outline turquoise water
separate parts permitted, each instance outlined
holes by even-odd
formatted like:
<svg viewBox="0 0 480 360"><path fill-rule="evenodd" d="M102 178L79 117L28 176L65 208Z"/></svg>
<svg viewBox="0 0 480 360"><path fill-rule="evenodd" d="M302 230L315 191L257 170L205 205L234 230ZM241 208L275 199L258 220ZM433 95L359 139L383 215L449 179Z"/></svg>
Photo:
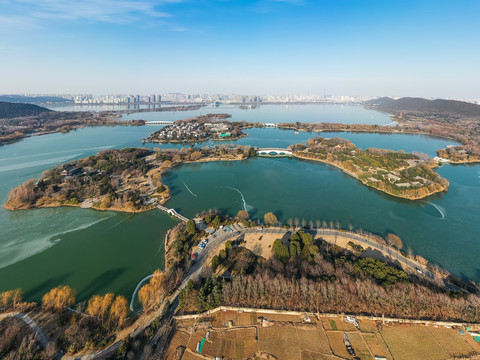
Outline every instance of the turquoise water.
<svg viewBox="0 0 480 360"><path fill-rule="evenodd" d="M317 220L339 221L345 229L351 223L356 229L360 228L382 235L392 232L401 237L405 247L465 278L479 280L480 276L477 260L480 250L478 234L480 230L479 214L480 210L480 171L478 166L444 166L438 171L452 183L448 192L417 201L399 199L367 187L334 167L316 162L284 158L255 158L240 162L215 162L203 164L188 164L173 169L164 175L164 182L171 187L173 198L166 203L188 217L206 208L217 208L234 215L240 210L245 208L254 218L262 218L266 212L273 211L282 223L317 224ZM196 196L187 191L185 183Z"/></svg>
<svg viewBox="0 0 480 360"><path fill-rule="evenodd" d="M243 205L239 192L221 186L235 187L241 190L252 215L261 217L265 211L273 209L282 220L314 221L318 219L339 220L345 227L350 223L375 233L396 232L413 251L422 255L458 274L476 280L480 279L474 260L480 253L477 235L480 227L478 219L479 189L479 166L445 166L438 171L451 182L450 192L424 201L414 202L403 201L367 188L339 171L321 164L285 159L252 159L246 162L197 164L178 167L168 174L165 181L172 186L174 196L168 204L180 210L188 216L207 208L220 208L235 214ZM44 209L10 212L0 207L0 291L14 287L22 287L28 299L38 300L45 291L60 284L67 284L77 289L79 298L83 300L95 292L113 291L129 296L139 281L155 269L163 266L163 242L166 231L177 223L174 219L158 211L133 215L74 208ZM0 203L5 203L10 189L31 178L38 178L44 170L61 163L95 154L103 149L142 145L141 141L160 126L137 127L104 127L80 129L69 133L30 137L5 146L0 146ZM425 152L434 155L436 149L452 143L448 140L415 135L390 135L339 133L362 147L383 147ZM283 147L308 140L311 134L273 129L248 129L249 136L235 143L265 147ZM148 147L174 147L168 144L144 144ZM199 198L194 198L184 187L183 180ZM438 210L430 203L434 204L446 215L444 220ZM335 135L324 133L328 138Z"/></svg>
<svg viewBox="0 0 480 360"><path fill-rule="evenodd" d="M11 212L2 208L0 210L0 291L14 287L22 287L27 299L40 300L43 293L60 284L67 284L77 289L80 300L86 299L94 292L112 291L129 296L140 279L164 265L164 237L167 230L178 222L159 210L135 215L75 208L62 208L42 209ZM27 138L15 143L0 147L0 197L2 205L7 199L9 190L31 178L38 178L42 171L64 162L93 155L104 149L116 147L141 146L140 139L152 130L145 127L102 127L81 129L67 134L56 134Z"/></svg>

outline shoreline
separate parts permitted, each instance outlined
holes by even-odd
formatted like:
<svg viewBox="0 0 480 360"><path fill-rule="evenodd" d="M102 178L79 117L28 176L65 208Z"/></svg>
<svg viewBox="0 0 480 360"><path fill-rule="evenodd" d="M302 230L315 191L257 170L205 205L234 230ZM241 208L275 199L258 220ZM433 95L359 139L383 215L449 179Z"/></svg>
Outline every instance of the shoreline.
<svg viewBox="0 0 480 360"><path fill-rule="evenodd" d="M8 206L8 201L3 204L3 208L9 211L35 210L46 208L74 207L85 209L90 209L98 211L112 211L119 212L132 213L132 214L145 212L156 209L156 207L144 209L138 209L134 210L125 208L103 208L91 206L92 207L82 207L83 202L78 204L49 204L31 207L13 208Z"/></svg>
<svg viewBox="0 0 480 360"><path fill-rule="evenodd" d="M349 129L330 129L324 130L320 129L308 131L309 130L294 127L286 126L277 126L278 129L294 131L303 132L328 133L342 132L359 133L365 133L391 135L405 134L408 135L423 135L435 138L450 140L457 142L461 144L462 143L452 137L443 136L432 134L422 131L404 131L400 130L392 131L381 131L382 127L385 127L389 125L379 125L379 129L373 130L363 130L359 129L355 130ZM397 123L401 126L403 124ZM357 124L351 124L354 125L359 125Z"/></svg>
<svg viewBox="0 0 480 360"><path fill-rule="evenodd" d="M354 173L350 171L345 169L340 165L334 163L330 161L306 157L295 153L292 153L293 156L300 159L314 161L324 163L335 167L339 169L343 172L351 176L360 182L367 187L374 189L392 196L408 200L418 200L423 199L432 195L443 192L449 190L444 188L442 190L430 191L427 195L423 196L410 197L404 196L397 194L391 192L368 184L361 179Z"/></svg>
<svg viewBox="0 0 480 360"><path fill-rule="evenodd" d="M115 121L98 124L81 124L73 126L67 130L61 128L53 130L42 131L38 131L30 133L20 135L16 135L10 138L6 137L0 138L0 146L12 144L23 139L39 136L55 134L60 133L66 134L76 130L85 128L90 127L92 128L97 127L105 127L128 126L136 127L139 126L145 126L143 119L141 124L138 120L133 120L123 121L113 120Z"/></svg>
<svg viewBox="0 0 480 360"><path fill-rule="evenodd" d="M95 206L82 207L82 204L93 199L85 199L77 204L59 203L53 203L31 206L24 206L16 208L9 206L9 199L3 204L3 208L9 211L34 210L44 208L73 207L77 207L85 209L91 209L99 211L112 211L130 213L141 213L157 209L154 203L146 208L136 209L133 210L128 208L102 208ZM189 164L213 162L232 161L240 161L248 159L242 155L235 158L225 158L219 157L209 158L205 158L194 161L184 161L174 164L166 169L160 170L160 179L165 172L184 164ZM168 196L158 201L158 204L163 205L171 198L170 191Z"/></svg>
<svg viewBox="0 0 480 360"><path fill-rule="evenodd" d="M449 190L442 185L442 190L428 191L427 195L419 196L406 196L399 194L395 194L390 191L373 186L369 184L364 180L360 179L358 175L346 169L339 164L326 160L312 158L293 152L292 156L297 159L306 160L322 163L333 166L350 176L359 181L365 186L395 197L412 201L426 198L432 195ZM9 201L7 201L3 204L3 208L10 211L60 207L67 206L85 208L101 211L113 211L131 213L139 213L149 211L156 209L155 204L149 205L145 208L138 209L122 208L102 208L95 206L82 207L82 204L93 199L86 199L78 204L58 203L53 203L30 206L15 207L9 206ZM160 177L161 178L165 172L182 165L186 164L190 164L214 162L235 161L241 161L249 159L243 155L237 156L234 158L223 158L221 157L205 158L193 161L183 161L175 164L165 169L161 169L159 173ZM171 193L169 196L165 197L158 201L159 205L163 205L171 199Z"/></svg>

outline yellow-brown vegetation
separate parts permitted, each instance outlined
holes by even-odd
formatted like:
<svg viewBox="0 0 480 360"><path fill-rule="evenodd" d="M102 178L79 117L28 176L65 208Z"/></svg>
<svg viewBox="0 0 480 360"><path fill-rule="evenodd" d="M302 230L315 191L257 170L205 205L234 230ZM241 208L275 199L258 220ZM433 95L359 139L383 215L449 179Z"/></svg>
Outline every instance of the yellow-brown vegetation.
<svg viewBox="0 0 480 360"><path fill-rule="evenodd" d="M68 286L59 286L52 289L42 297L42 304L45 309L52 311L59 312L64 310L75 303L75 291Z"/></svg>
<svg viewBox="0 0 480 360"><path fill-rule="evenodd" d="M141 287L138 293L138 297L140 302L145 310L147 311L152 309L160 303L164 296L165 275L162 271L158 269L153 274L153 276L148 283Z"/></svg>

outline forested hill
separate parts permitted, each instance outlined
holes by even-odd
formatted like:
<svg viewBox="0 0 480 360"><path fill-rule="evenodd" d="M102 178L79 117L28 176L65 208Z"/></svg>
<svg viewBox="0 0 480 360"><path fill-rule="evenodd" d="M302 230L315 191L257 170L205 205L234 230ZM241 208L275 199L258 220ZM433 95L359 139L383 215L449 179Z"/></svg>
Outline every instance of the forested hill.
<svg viewBox="0 0 480 360"><path fill-rule="evenodd" d="M35 116L47 112L52 111L46 108L31 104L13 103L8 102L0 101L0 119L9 119L19 117Z"/></svg>
<svg viewBox="0 0 480 360"><path fill-rule="evenodd" d="M62 97L52 96L44 95L46 96L35 96L13 95L0 95L0 101L3 101L15 103L43 104L48 103L73 103L73 101Z"/></svg>
<svg viewBox="0 0 480 360"><path fill-rule="evenodd" d="M431 100L420 98L413 98L409 97L401 98L396 100L388 97L383 97L365 102L365 106L374 109L376 109L395 114L402 112L405 113L415 113L419 115L435 116L435 115L444 117L449 116L457 118L461 117L466 118L480 117L480 105L460 101L439 99Z"/></svg>

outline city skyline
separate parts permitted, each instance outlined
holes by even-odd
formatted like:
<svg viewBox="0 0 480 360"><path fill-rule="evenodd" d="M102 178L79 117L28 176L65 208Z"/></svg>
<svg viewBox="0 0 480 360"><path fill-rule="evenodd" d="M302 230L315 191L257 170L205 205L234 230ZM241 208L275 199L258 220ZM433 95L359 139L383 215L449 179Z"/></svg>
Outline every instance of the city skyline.
<svg viewBox="0 0 480 360"><path fill-rule="evenodd" d="M480 69L476 63L480 52L478 45L480 26L476 18L480 4L468 1L453 5L446 1L405 1L387 4L377 1L367 1L360 4L347 1L270 0L252 1L183 1L179 0L105 1L89 0L79 3L68 0L5 0L0 3L0 73L2 80L1 93L50 93L139 94L177 92L191 93L302 94L323 94L325 88L333 95L368 96L418 96L432 98L479 98L476 85L480 79Z"/></svg>

